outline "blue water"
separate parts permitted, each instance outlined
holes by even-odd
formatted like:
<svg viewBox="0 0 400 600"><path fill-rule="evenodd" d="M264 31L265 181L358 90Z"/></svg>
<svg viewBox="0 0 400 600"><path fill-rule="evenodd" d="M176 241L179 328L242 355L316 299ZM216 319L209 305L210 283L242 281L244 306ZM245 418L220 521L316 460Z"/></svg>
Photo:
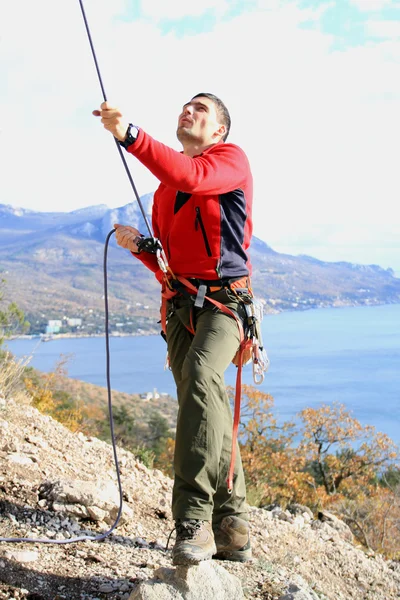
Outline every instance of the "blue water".
<svg viewBox="0 0 400 600"><path fill-rule="evenodd" d="M264 340L271 362L270 370L260 388L274 397L276 414L280 420L292 418L302 409L336 401L344 404L362 424L369 424L388 434L396 443L400 443L400 305L383 305L385 306L311 310L303 312L288 312L264 317L263 326ZM176 396L172 374L164 369L166 345L160 336L134 337L110 338L111 356L111 383L113 389L130 393L156 390ZM83 338L79 339L63 339L38 344L38 340L16 340L8 343L10 350L18 356L28 355L37 346L30 364L43 371L51 371L62 354L71 356L67 366L70 377L105 386L105 338ZM227 384L235 385L236 367L230 366L226 375ZM243 383L252 383L251 367L247 366L243 373Z"/></svg>

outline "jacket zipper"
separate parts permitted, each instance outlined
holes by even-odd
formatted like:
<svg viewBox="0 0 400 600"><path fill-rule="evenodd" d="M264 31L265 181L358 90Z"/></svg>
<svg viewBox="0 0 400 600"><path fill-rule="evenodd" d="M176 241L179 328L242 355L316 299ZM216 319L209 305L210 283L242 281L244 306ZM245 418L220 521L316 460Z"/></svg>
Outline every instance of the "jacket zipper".
<svg viewBox="0 0 400 600"><path fill-rule="evenodd" d="M195 225L195 230L197 231L199 225L201 230L206 249L207 255L211 257L212 255L211 249L209 243L204 225L201 215L200 207L195 207L196 214Z"/></svg>

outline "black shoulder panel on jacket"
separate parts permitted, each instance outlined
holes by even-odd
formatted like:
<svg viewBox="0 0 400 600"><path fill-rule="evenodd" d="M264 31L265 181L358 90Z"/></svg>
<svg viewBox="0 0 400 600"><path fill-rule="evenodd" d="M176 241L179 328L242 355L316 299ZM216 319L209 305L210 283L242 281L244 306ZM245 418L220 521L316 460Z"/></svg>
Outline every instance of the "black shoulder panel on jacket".
<svg viewBox="0 0 400 600"><path fill-rule="evenodd" d="M176 198L174 208L174 213L175 215L190 198L191 198L192 194L186 193L179 191L178 191L176 195Z"/></svg>
<svg viewBox="0 0 400 600"><path fill-rule="evenodd" d="M246 275L248 274L248 269L246 264L248 259L247 255L243 248L245 224L247 219L246 204L246 199L242 189L237 189L230 192L220 195L221 219L221 248L220 267L221 277L232 277Z"/></svg>

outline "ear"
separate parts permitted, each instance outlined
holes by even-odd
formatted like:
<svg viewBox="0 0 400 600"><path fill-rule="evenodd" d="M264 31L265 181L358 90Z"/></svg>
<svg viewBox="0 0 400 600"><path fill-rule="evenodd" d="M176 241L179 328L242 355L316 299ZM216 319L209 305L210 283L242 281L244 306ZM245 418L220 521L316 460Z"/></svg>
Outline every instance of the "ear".
<svg viewBox="0 0 400 600"><path fill-rule="evenodd" d="M214 136L217 137L221 137L221 138L225 135L226 131L226 126L222 124L221 124L219 128L215 131Z"/></svg>

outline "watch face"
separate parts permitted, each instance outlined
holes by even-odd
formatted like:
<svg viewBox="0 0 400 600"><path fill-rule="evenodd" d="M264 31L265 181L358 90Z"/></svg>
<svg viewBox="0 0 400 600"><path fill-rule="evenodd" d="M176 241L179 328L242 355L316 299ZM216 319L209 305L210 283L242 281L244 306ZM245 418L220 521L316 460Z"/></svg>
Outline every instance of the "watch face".
<svg viewBox="0 0 400 600"><path fill-rule="evenodd" d="M135 142L137 138L139 129L138 128L138 127L131 124L129 124L125 141L120 143L126 148L127 148Z"/></svg>
<svg viewBox="0 0 400 600"><path fill-rule="evenodd" d="M132 125L130 125L128 131L128 136L129 136L135 140L137 140L136 139L138 135L138 129L136 126Z"/></svg>

